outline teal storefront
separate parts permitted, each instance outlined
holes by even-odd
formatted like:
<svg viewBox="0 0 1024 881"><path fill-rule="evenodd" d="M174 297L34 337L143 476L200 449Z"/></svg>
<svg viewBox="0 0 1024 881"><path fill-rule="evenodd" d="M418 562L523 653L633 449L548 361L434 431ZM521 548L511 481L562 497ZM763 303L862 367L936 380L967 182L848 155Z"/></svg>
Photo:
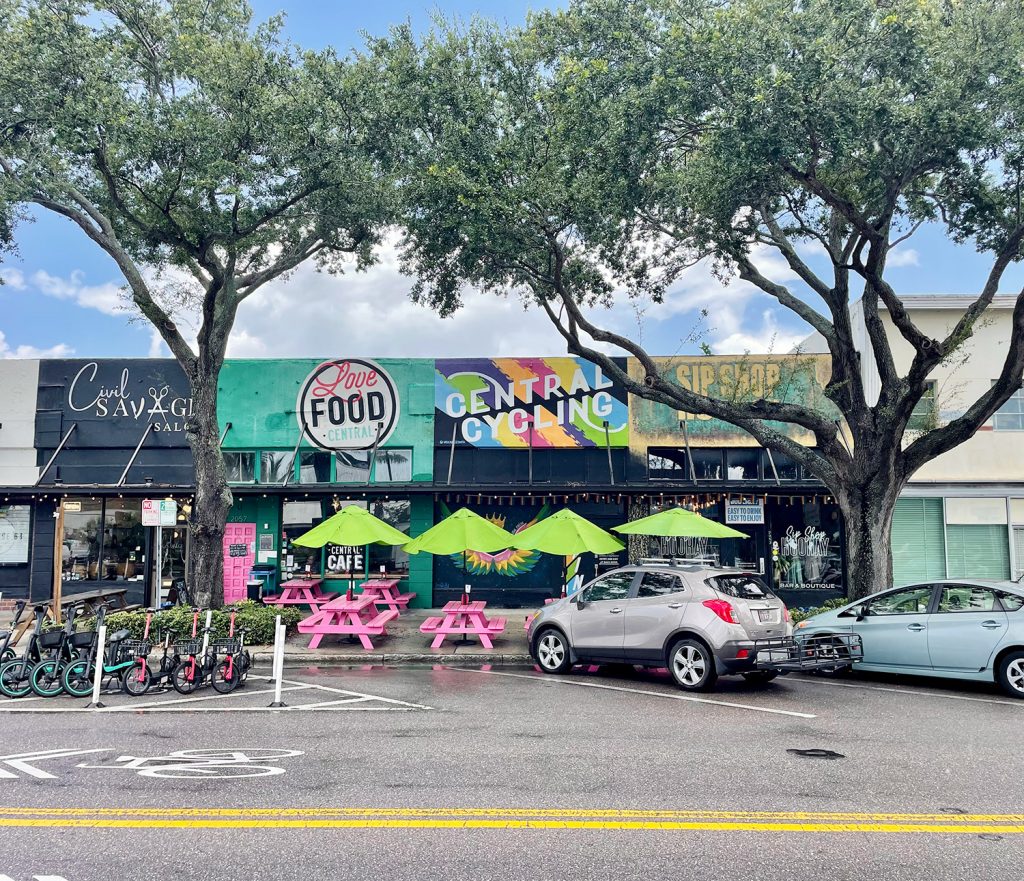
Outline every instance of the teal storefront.
<svg viewBox="0 0 1024 881"><path fill-rule="evenodd" d="M432 605L432 569L429 557L410 557L394 547L328 547L312 550L295 546L293 539L346 505L360 505L405 532L415 535L433 524L433 496L423 492L433 480L433 360L419 359L343 360L229 360L221 372L218 407L226 465L235 500L225 541L225 592L228 599L241 592L253 566L273 566L277 581L308 573L324 577L326 589L342 589L354 577L384 572L402 580L402 590L418 594L412 606Z"/></svg>

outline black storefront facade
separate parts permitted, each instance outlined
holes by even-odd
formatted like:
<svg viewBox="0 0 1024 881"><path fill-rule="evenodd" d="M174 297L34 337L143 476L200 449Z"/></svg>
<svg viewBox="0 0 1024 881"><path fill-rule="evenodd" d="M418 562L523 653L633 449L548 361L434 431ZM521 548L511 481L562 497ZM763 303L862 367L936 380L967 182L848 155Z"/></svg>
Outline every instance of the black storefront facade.
<svg viewBox="0 0 1024 881"><path fill-rule="evenodd" d="M128 603L152 603L166 580L183 577L188 548L187 513L193 490L194 471L185 431L191 405L187 381L175 361L146 359L117 360L49 360L40 362L35 437L40 476L33 490L32 555L29 585L32 599L51 598L58 579L64 596L100 588L125 588ZM174 521L161 526L144 525L143 507L146 501L174 502Z"/></svg>
<svg viewBox="0 0 1024 881"><path fill-rule="evenodd" d="M316 361L228 362L219 403L226 456L230 457L236 503L230 519L244 539L224 546L248 545L240 565L272 564L281 578L304 570L326 575L341 553L296 556L290 543L297 533L346 504L361 504L415 535L459 507L466 506L515 531L565 506L606 528L679 503L748 533L751 538L713 542L633 538L621 555L583 557L576 565L584 580L613 565L654 557L702 558L761 572L791 606L812 606L845 590L841 517L823 486L783 456L770 455L734 428L632 399L587 362L569 358L423 360L381 362L397 393L394 435L377 449L327 451L300 434L294 397ZM172 360L53 360L40 363L36 428L39 485L4 490L5 504L29 505L31 560L22 569L0 567L5 597L49 598L58 577L65 596L112 584L125 588L132 603L166 602L172 581L184 575L188 553L187 513L194 488L192 463L184 428L191 407L184 376ZM536 553L468 554L464 572L461 557L406 556L374 549L362 562L396 571L420 594L415 605L436 607L458 596L466 582L493 606L532 607L561 590L567 560ZM143 525L143 505L161 501L173 502L175 519L162 526ZM768 359L757 369L734 360L730 376L768 382L776 359ZM686 378L683 361L692 362L712 393L706 359L671 359L673 374ZM713 380L724 381L723 360Z"/></svg>

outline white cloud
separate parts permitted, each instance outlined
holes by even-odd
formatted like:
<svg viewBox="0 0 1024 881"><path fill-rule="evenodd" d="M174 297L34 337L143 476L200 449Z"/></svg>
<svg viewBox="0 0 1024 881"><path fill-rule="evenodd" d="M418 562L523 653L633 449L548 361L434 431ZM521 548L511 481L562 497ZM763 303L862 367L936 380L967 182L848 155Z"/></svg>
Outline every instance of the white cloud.
<svg viewBox="0 0 1024 881"><path fill-rule="evenodd" d="M466 293L464 307L444 320L429 309L408 300L413 280L399 272L397 255L393 247L383 250L381 262L364 273L352 272L340 277L315 272L312 266L303 265L289 279L268 284L241 305L228 349L229 357L324 357L341 355L395 357L551 355L566 353L566 345L540 309L524 310L518 299L471 292Z"/></svg>
<svg viewBox="0 0 1024 881"><path fill-rule="evenodd" d="M43 349L27 345L21 345L12 349L6 340L5 334L0 330L0 359L66 358L74 354L74 349L63 343L49 348Z"/></svg>
<svg viewBox="0 0 1024 881"><path fill-rule="evenodd" d="M124 299L123 286L110 282L98 285L83 285L84 273L75 269L67 279L49 273L44 270L38 270L32 274L32 284L44 294L58 299L72 301L84 308L94 309L108 315L124 315Z"/></svg>
<svg viewBox="0 0 1024 881"><path fill-rule="evenodd" d="M738 329L726 336L715 341L712 347L716 354L770 353L775 354L785 354L790 352L810 334L810 330L798 333L780 329L775 311L766 310L761 313L760 326L742 330Z"/></svg>
<svg viewBox="0 0 1024 881"><path fill-rule="evenodd" d="M919 266L919 254L914 248L901 249L897 247L890 254L887 259L887 265L892 268L915 266Z"/></svg>
<svg viewBox="0 0 1024 881"><path fill-rule="evenodd" d="M26 286L25 278L23 272L13 267L7 267L0 270L0 282L9 287L15 290L25 290Z"/></svg>

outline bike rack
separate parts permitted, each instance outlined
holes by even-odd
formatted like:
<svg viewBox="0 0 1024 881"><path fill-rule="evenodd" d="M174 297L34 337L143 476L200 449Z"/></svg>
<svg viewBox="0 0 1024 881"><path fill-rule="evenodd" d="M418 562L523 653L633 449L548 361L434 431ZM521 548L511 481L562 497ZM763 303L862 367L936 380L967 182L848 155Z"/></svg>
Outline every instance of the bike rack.
<svg viewBox="0 0 1024 881"><path fill-rule="evenodd" d="M755 665L757 669L785 672L803 672L821 670L829 671L843 668L863 660L862 637L858 634L843 633L837 634L808 635L804 640L794 638L754 640Z"/></svg>

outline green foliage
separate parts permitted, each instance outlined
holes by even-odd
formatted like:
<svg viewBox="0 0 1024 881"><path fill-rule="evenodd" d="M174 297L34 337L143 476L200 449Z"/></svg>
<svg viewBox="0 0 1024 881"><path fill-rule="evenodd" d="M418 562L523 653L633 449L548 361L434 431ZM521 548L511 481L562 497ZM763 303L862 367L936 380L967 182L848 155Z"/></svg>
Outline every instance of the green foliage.
<svg viewBox="0 0 1024 881"><path fill-rule="evenodd" d="M789 610L794 624L798 623L811 617L847 605L851 600L846 597L836 597L827 600L818 607L808 608L793 608Z"/></svg>
<svg viewBox="0 0 1024 881"><path fill-rule="evenodd" d="M257 645L273 643L275 619L278 614L289 630L294 631L295 625L305 616L305 612L293 607L273 607L249 600L238 602L234 607L238 613L236 619L236 630L243 628L247 629L246 640L248 644ZM173 639L185 638L191 635L194 614L190 608L179 606L157 613L151 625L151 638L155 641L157 634L171 633ZM146 613L142 611L115 612L106 616L105 623L109 632L122 629L130 630L133 638L141 638L144 632ZM213 610L211 638L226 638L229 630L229 609ZM82 618L76 625L78 630L92 630L95 626L95 618ZM205 611L200 616L199 628L200 636L205 623Z"/></svg>

